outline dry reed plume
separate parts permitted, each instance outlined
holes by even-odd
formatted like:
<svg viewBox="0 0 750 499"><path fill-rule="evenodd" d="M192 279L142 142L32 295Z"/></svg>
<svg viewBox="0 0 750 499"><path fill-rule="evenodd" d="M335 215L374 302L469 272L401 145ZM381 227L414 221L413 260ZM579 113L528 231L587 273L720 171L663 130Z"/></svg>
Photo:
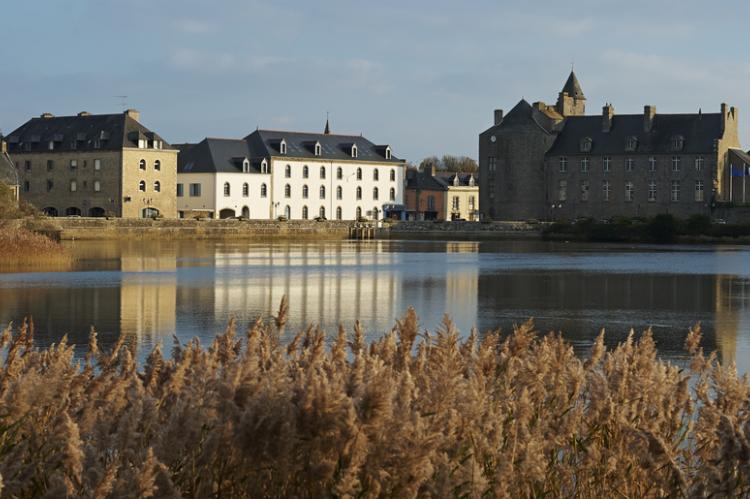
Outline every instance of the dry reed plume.
<svg viewBox="0 0 750 499"><path fill-rule="evenodd" d="M41 350L33 348L31 324L3 331L1 341L7 353L0 377L0 469L4 497L486 497L638 497L747 495L750 491L750 428L748 382L700 351L698 330L691 331L685 345L694 358L688 370L658 359L650 332L607 351L600 335L587 360L580 360L558 334L537 337L530 322L503 337L496 331L481 337L474 331L463 341L448 318L436 334L421 333L413 309L388 334L368 345L358 324L351 335L342 328L329 348L320 329L309 328L284 345L279 340L286 322L286 301L272 322L257 321L238 339L235 321L205 349L195 339L184 346L175 342L170 359L156 347L139 370L132 347L120 340L109 354L99 351L94 331L85 361L77 363L67 342Z"/></svg>
<svg viewBox="0 0 750 499"><path fill-rule="evenodd" d="M18 227L7 224L0 224L0 267L1 271L34 269L39 270L65 270L69 269L73 261L72 255L60 243L40 234Z"/></svg>

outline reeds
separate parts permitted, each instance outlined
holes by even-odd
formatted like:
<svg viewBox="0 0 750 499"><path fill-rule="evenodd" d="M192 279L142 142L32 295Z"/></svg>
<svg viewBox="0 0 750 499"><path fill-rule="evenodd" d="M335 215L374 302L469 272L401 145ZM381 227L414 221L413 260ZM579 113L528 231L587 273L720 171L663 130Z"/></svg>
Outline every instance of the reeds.
<svg viewBox="0 0 750 499"><path fill-rule="evenodd" d="M579 359L560 335L538 336L529 322L505 336L496 331L481 336L475 331L462 340L448 317L433 335L420 330L413 309L379 340L366 345L358 323L351 335L342 328L329 346L322 331L312 326L283 345L287 301L272 321L257 320L240 338L235 321L205 349L196 339L184 345L176 341L168 359L157 346L138 369L133 346L121 339L110 352L101 352L92 330L88 355L79 365L66 341L45 349L34 349L31 324L4 331L0 340L7 354L0 376L0 469L4 497L144 497L597 497L734 496L750 494L749 382L699 349L700 331L692 330L685 343L693 362L685 370L659 359L649 331L608 352L600 335L586 360Z"/></svg>
<svg viewBox="0 0 750 499"><path fill-rule="evenodd" d="M0 224L0 271L17 271L26 270L53 271L68 270L74 261L70 252L59 243L41 234L8 224Z"/></svg>

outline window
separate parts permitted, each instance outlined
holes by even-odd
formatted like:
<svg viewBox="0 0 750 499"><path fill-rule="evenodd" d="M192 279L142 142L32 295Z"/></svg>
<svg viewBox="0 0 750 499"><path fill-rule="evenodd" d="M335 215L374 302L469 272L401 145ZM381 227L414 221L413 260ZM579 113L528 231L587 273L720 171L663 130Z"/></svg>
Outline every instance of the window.
<svg viewBox="0 0 750 499"><path fill-rule="evenodd" d="M394 169L391 169L390 172L390 181L395 181L396 179L396 173Z"/></svg>
<svg viewBox="0 0 750 499"><path fill-rule="evenodd" d="M184 195L184 186L182 183L178 183L176 187L176 193L177 197L183 197Z"/></svg>
<svg viewBox="0 0 750 499"><path fill-rule="evenodd" d="M101 170L101 160L99 159L95 159L94 162L94 170L97 171Z"/></svg>
<svg viewBox="0 0 750 499"><path fill-rule="evenodd" d="M656 170L656 158L652 156L653 157L649 157L649 171L651 172L655 172Z"/></svg>
<svg viewBox="0 0 750 499"><path fill-rule="evenodd" d="M246 157L243 161L242 165L243 173L249 173L250 171L250 163L248 159Z"/></svg>
<svg viewBox="0 0 750 499"><path fill-rule="evenodd" d="M54 185L52 180L50 179L49 178L46 182L46 186L47 192L50 192L52 190Z"/></svg>
<svg viewBox="0 0 750 499"><path fill-rule="evenodd" d="M286 198L291 198L291 186L288 184L286 184L284 189L285 197Z"/></svg>
<svg viewBox="0 0 750 499"><path fill-rule="evenodd" d="M460 198L457 196L453 196L452 199L452 211L455 212L459 212L460 210Z"/></svg>
<svg viewBox="0 0 750 499"><path fill-rule="evenodd" d="M191 183L189 186L189 191L190 197L200 197L202 189L201 188L201 184L199 183Z"/></svg>
<svg viewBox="0 0 750 499"><path fill-rule="evenodd" d="M320 179L325 179L326 177L326 168L323 166L321 166L320 169Z"/></svg>
<svg viewBox="0 0 750 499"><path fill-rule="evenodd" d="M359 220L362 218L362 211L361 207L357 207L356 210L356 219Z"/></svg>
<svg viewBox="0 0 750 499"><path fill-rule="evenodd" d="M470 211L474 211L475 209L476 204L475 203L475 196L471 195L473 196L469 196L468 200L468 204Z"/></svg>
<svg viewBox="0 0 750 499"><path fill-rule="evenodd" d="M343 178L343 172L341 167L338 167L337 169L336 178L340 180Z"/></svg>
<svg viewBox="0 0 750 499"><path fill-rule="evenodd" d="M672 156L672 171L675 172L679 172L680 170L680 157L676 156Z"/></svg>
<svg viewBox="0 0 750 499"><path fill-rule="evenodd" d="M357 200L361 200L362 198L362 189L361 187L357 187L356 190L356 198Z"/></svg>
<svg viewBox="0 0 750 499"><path fill-rule="evenodd" d="M589 181L585 180L581 182L580 186L581 192L581 201L588 201L589 199Z"/></svg>
<svg viewBox="0 0 750 499"><path fill-rule="evenodd" d="M321 186L319 190L319 198L321 199L325 199L326 195L326 190L325 186Z"/></svg>
<svg viewBox="0 0 750 499"><path fill-rule="evenodd" d="M24 181L23 188L24 192L30 192L30 182L28 181Z"/></svg>
<svg viewBox="0 0 750 499"><path fill-rule="evenodd" d="M308 208L305 204L302 209L302 219L308 219Z"/></svg>
<svg viewBox="0 0 750 499"><path fill-rule="evenodd" d="M696 202L700 202L704 201L704 185L702 180L696 180L695 185L695 189L694 198Z"/></svg>
<svg viewBox="0 0 750 499"><path fill-rule="evenodd" d="M559 173L563 173L567 172L567 158L565 157L560 157L559 160Z"/></svg>
<svg viewBox="0 0 750 499"><path fill-rule="evenodd" d="M315 156L321 156L321 147L320 143L316 143L314 148L314 152Z"/></svg>
<svg viewBox="0 0 750 499"><path fill-rule="evenodd" d="M146 182L142 180L139 183L139 191L144 192L146 191Z"/></svg>
<svg viewBox="0 0 750 499"><path fill-rule="evenodd" d="M625 147L626 151L632 152L637 150L638 145L638 141L637 137L633 136L631 136L626 139L626 143Z"/></svg>
<svg viewBox="0 0 750 499"><path fill-rule="evenodd" d="M268 164L265 158L261 161L261 173L266 174L268 173Z"/></svg>
<svg viewBox="0 0 750 499"><path fill-rule="evenodd" d="M580 165L581 173L588 173L589 167L589 157L585 157L580 160Z"/></svg>
<svg viewBox="0 0 750 499"><path fill-rule="evenodd" d="M626 171L628 172L632 172L634 168L634 162L633 158L627 158L626 161Z"/></svg>
<svg viewBox="0 0 750 499"><path fill-rule="evenodd" d="M680 193L680 182L677 180L673 180L671 183L671 201L675 202L679 201Z"/></svg>
<svg viewBox="0 0 750 499"><path fill-rule="evenodd" d="M285 177L287 178L291 178L291 165L287 164L285 167Z"/></svg>
<svg viewBox="0 0 750 499"><path fill-rule="evenodd" d="M153 187L155 192L160 192L160 183L159 181L155 181Z"/></svg>
<svg viewBox="0 0 750 499"><path fill-rule="evenodd" d="M229 197L231 194L231 188L229 183L227 182L226 181L223 185L223 193L224 197Z"/></svg>
<svg viewBox="0 0 750 499"><path fill-rule="evenodd" d="M261 186L260 193L261 191L261 198L266 198L267 196L267 186L264 182Z"/></svg>
<svg viewBox="0 0 750 499"><path fill-rule="evenodd" d="M629 181L625 183L625 200L631 203L634 199L634 187L633 182Z"/></svg>
<svg viewBox="0 0 750 499"><path fill-rule="evenodd" d="M283 138L280 143L279 148L280 154L287 154L287 144L285 140Z"/></svg>
<svg viewBox="0 0 750 499"><path fill-rule="evenodd" d="M145 171L146 169L146 161L145 159L141 159L139 162L139 169Z"/></svg>
<svg viewBox="0 0 750 499"><path fill-rule="evenodd" d="M609 201L610 199L610 193L611 191L610 182L605 180L602 185L603 200L605 201Z"/></svg>
<svg viewBox="0 0 750 499"><path fill-rule="evenodd" d="M656 201L656 182L652 180L649 183L648 197L648 201L652 202Z"/></svg>
<svg viewBox="0 0 750 499"><path fill-rule="evenodd" d="M592 147L592 141L591 137L584 137L580 142L579 147L581 152L590 152Z"/></svg>
<svg viewBox="0 0 750 499"><path fill-rule="evenodd" d="M284 209L284 216L287 220L291 219L291 209L289 205L286 205Z"/></svg>
<svg viewBox="0 0 750 499"><path fill-rule="evenodd" d="M54 150L54 141L49 141L48 144L48 150Z"/></svg>
<svg viewBox="0 0 750 499"><path fill-rule="evenodd" d="M489 156L488 159L488 171L490 175L494 175L495 170L496 172L497 158L493 156ZM395 177L395 171L392 170L393 174L394 172L394 177ZM395 178L391 178L393 179L391 180L395 180Z"/></svg>
<svg viewBox="0 0 750 499"><path fill-rule="evenodd" d="M682 150L684 146L684 137L681 135L676 135L671 138L671 147L673 151L677 152L682 151Z"/></svg>
<svg viewBox="0 0 750 499"><path fill-rule="evenodd" d="M156 171L160 171L161 169L161 164L160 160L156 160L154 163L154 168Z"/></svg>
<svg viewBox="0 0 750 499"><path fill-rule="evenodd" d="M351 148L351 157L353 158L357 158L358 156L358 152L357 145L355 144L353 144Z"/></svg>
<svg viewBox="0 0 750 499"><path fill-rule="evenodd" d="M337 207L336 210L336 218L337 220L341 220L342 218L342 209L341 207Z"/></svg>
<svg viewBox="0 0 750 499"><path fill-rule="evenodd" d="M305 179L309 177L309 167L306 165L304 165L303 168L303 175L302 175Z"/></svg>
<svg viewBox="0 0 750 499"><path fill-rule="evenodd" d="M696 172L701 173L703 170L704 161L703 157L697 157L695 160L695 168Z"/></svg>
<svg viewBox="0 0 750 499"><path fill-rule="evenodd" d="M375 169L373 171L373 180L375 181L379 181L379 170Z"/></svg>
<svg viewBox="0 0 750 499"><path fill-rule="evenodd" d="M341 200L343 196L342 197L343 192L341 191L343 191L341 186L337 186L336 191L336 199Z"/></svg>
<svg viewBox="0 0 750 499"><path fill-rule="evenodd" d="M607 156L606 155L603 159L603 169L604 173L608 173L610 170L611 161L611 157Z"/></svg>
<svg viewBox="0 0 750 499"><path fill-rule="evenodd" d="M76 170L78 165L77 160L70 160L69 166L71 171L72 171ZM27 162L27 170L30 170L31 166L30 167L30 162Z"/></svg>
<svg viewBox="0 0 750 499"><path fill-rule="evenodd" d="M308 185L303 185L302 192L302 196L305 200L306 199L308 198L309 190Z"/></svg>
<svg viewBox="0 0 750 499"><path fill-rule="evenodd" d="M561 201L566 201L567 199L567 181L565 180L561 180L559 181L558 190L558 200Z"/></svg>
<svg viewBox="0 0 750 499"><path fill-rule="evenodd" d="M319 216L324 219L326 218L326 211L324 206L321 206L319 210Z"/></svg>
<svg viewBox="0 0 750 499"><path fill-rule="evenodd" d="M376 187L374 187L373 190L373 198L374 200L378 200L379 198L379 189Z"/></svg>
<svg viewBox="0 0 750 499"><path fill-rule="evenodd" d="M385 159L391 159L392 157L392 155L390 147L387 147L385 151Z"/></svg>
<svg viewBox="0 0 750 499"><path fill-rule="evenodd" d="M362 170L361 168L357 168L356 173L356 179L358 180L362 180Z"/></svg>
<svg viewBox="0 0 750 499"><path fill-rule="evenodd" d="M389 200L391 201L395 201L396 199L396 193L395 188L390 188L389 196Z"/></svg>
<svg viewBox="0 0 750 499"><path fill-rule="evenodd" d="M427 200L428 210L429 211L435 211L435 199L434 195L429 195Z"/></svg>
<svg viewBox="0 0 750 499"><path fill-rule="evenodd" d="M47 160L46 167L47 167L47 171L52 171L54 168L54 160ZM96 160L94 161L99 161L97 160Z"/></svg>

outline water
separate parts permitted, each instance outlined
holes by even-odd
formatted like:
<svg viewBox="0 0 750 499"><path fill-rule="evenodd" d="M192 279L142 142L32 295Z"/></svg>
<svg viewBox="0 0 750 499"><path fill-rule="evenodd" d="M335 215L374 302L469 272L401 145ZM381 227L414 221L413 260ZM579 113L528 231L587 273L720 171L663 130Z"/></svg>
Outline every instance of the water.
<svg viewBox="0 0 750 499"><path fill-rule="evenodd" d="M499 327L506 330L532 316L540 331L559 330L582 352L604 326L609 346L625 339L629 330L652 327L662 356L679 361L684 358L682 345L689 326L702 324L705 349L717 349L724 360L736 361L740 371L750 372L750 249L745 247L613 245L595 245L537 242L415 242L397 241L272 243L135 241L131 242L67 242L79 259L72 272L0 274L0 323L19 322L28 315L34 318L37 343L42 347L58 341L64 333L82 355L91 326L95 326L105 349L121 332L140 342L142 355L157 342L169 347L174 334L183 342L197 336L206 345L233 315L243 327L261 316L273 315L284 293L290 298L289 335L314 322L333 335L339 323L350 329L358 318L370 340L389 330L410 304L415 307L425 328L436 329L446 312L464 334L475 326L482 332Z"/></svg>

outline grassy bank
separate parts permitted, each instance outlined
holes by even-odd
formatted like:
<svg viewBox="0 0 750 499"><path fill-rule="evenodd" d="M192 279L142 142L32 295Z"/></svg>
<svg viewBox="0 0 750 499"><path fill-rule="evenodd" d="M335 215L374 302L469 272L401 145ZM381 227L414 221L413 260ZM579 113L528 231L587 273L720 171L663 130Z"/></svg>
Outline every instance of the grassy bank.
<svg viewBox="0 0 750 499"><path fill-rule="evenodd" d="M12 223L0 223L0 271L55 270L67 270L72 266L73 258L69 251L58 242L38 233L27 230Z"/></svg>
<svg viewBox="0 0 750 499"><path fill-rule="evenodd" d="M746 495L750 492L749 383L698 349L699 332L690 332L685 343L693 362L687 371L658 359L650 333L607 352L600 336L585 362L557 335L538 337L529 323L508 334L471 335L462 342L449 320L434 335L422 332L412 311L387 334L368 346L357 326L351 335L341 329L329 348L321 331L310 327L288 344L281 344L287 307L283 302L277 318L267 323L260 320L239 336L234 322L205 349L196 342L174 345L170 359L155 348L141 369L134 363L134 351L120 340L111 352L100 352L93 332L85 364L78 366L66 341L44 350L34 349L31 326L5 331L0 340L8 352L0 374L0 465L5 497L439 497L530 496L637 497Z"/></svg>

